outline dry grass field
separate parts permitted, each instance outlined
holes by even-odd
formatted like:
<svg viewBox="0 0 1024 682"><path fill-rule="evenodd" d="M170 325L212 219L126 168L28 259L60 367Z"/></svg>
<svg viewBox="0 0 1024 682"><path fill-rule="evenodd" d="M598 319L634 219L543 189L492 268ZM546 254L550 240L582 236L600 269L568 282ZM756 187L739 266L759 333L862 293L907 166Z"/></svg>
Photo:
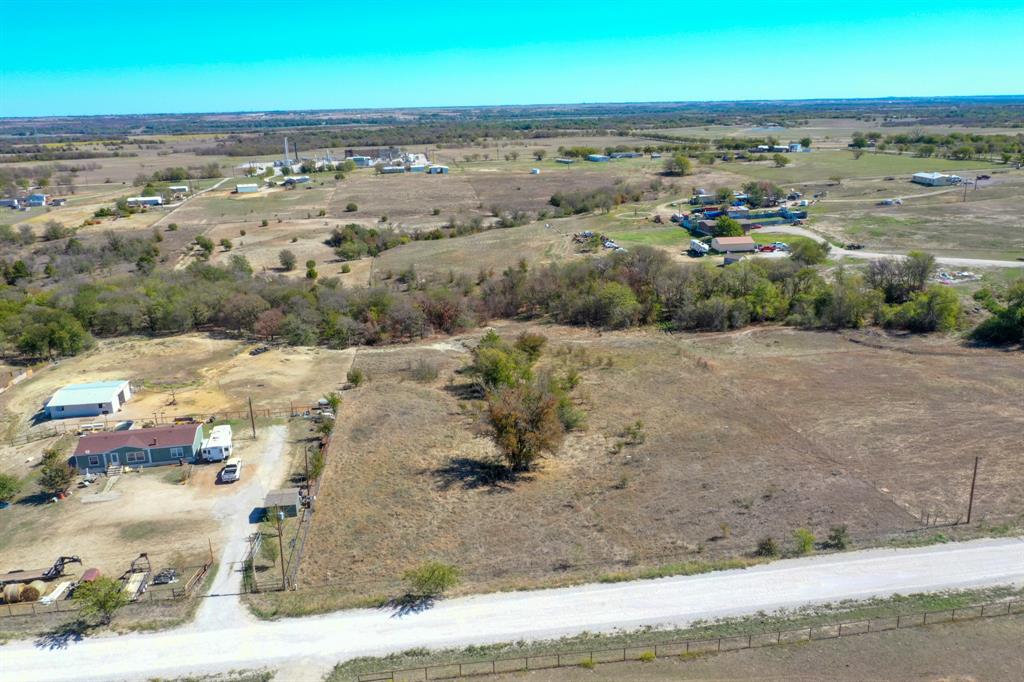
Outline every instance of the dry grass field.
<svg viewBox="0 0 1024 682"><path fill-rule="evenodd" d="M588 414L588 429L570 435L558 453L518 481L493 480L495 449L481 431L474 405L460 396L460 374L477 333L441 343L357 352L355 364L371 377L363 387L347 392L301 576L305 585L328 583L349 597L395 593L402 571L427 559L448 561L463 570L465 592L563 582L679 561L711 561L749 553L763 535L772 535L788 548L793 530L805 526L822 538L833 524L846 524L857 541L876 541L918 528L921 509L953 517L964 512L972 457L984 457L974 514L990 523L1018 520L1024 499L1018 441L1024 418L1019 396L1024 370L1016 358L997 351L970 350L943 339L909 339L762 329L727 334L667 335L652 331L601 334L552 326L502 325L498 331L511 335L529 327L550 337L544 363L574 363L586 368L577 395ZM417 383L410 369L421 360L435 364L439 378ZM621 432L641 419L643 443L626 444Z"/></svg>
<svg viewBox="0 0 1024 682"><path fill-rule="evenodd" d="M674 680L832 680L838 682L861 682L865 680L929 680L935 682L973 682L1018 679L1024 669L1024 659L1019 644L1024 628L1024 616L1008 617L867 634L861 636L698 656L659 659L648 663L622 663L599 665L592 669L566 668L483 677L490 682L600 682Z"/></svg>

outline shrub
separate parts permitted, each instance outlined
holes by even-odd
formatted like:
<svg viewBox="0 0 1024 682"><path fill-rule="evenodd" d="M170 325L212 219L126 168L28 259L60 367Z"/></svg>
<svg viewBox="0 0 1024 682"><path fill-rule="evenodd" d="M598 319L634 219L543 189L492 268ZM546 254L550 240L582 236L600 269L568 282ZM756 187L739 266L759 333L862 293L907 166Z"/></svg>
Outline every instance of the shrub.
<svg viewBox="0 0 1024 682"><path fill-rule="evenodd" d="M801 528L794 531L794 550L799 555L806 555L813 551L815 542L815 537L809 529Z"/></svg>
<svg viewBox="0 0 1024 682"><path fill-rule="evenodd" d="M826 545L830 548L841 550L847 549L850 544L847 527L846 525L831 526Z"/></svg>
<svg viewBox="0 0 1024 682"><path fill-rule="evenodd" d="M441 595L458 584L460 572L455 566L434 561L424 563L414 569L410 569L403 574L403 578L408 586L408 593L414 597L425 598L433 598Z"/></svg>
<svg viewBox="0 0 1024 682"><path fill-rule="evenodd" d="M9 474L0 474L0 502L9 502L15 498L20 492L22 488L22 482L16 477Z"/></svg>
<svg viewBox="0 0 1024 682"><path fill-rule="evenodd" d="M827 242L823 243L808 239L809 240L802 240L793 245L790 252L790 257L800 263L806 265L814 265L822 263L827 259L831 246Z"/></svg>
<svg viewBox="0 0 1024 682"><path fill-rule="evenodd" d="M219 243L222 248L226 251L231 250L233 245L230 239L226 238L222 238Z"/></svg>
<svg viewBox="0 0 1024 682"><path fill-rule="evenodd" d="M358 387L364 383L367 377L361 369L354 367L347 372L347 381L354 387Z"/></svg>
<svg viewBox="0 0 1024 682"><path fill-rule="evenodd" d="M559 416L559 397L544 387L534 384L523 384L489 391L487 397L487 417L493 432L495 442L504 457L509 468L514 471L528 471L545 452L556 452L564 437L564 428Z"/></svg>
<svg viewBox="0 0 1024 682"><path fill-rule="evenodd" d="M755 552L756 555L762 557L777 557L779 553L779 549L775 539L767 535L758 542Z"/></svg>
<svg viewBox="0 0 1024 682"><path fill-rule="evenodd" d="M426 383L436 380L439 374L439 370L436 364L420 358L410 370L412 376L416 381Z"/></svg>
<svg viewBox="0 0 1024 682"><path fill-rule="evenodd" d="M285 249L279 252L278 259L282 267L286 271L291 271L295 269L297 262L297 257L292 251Z"/></svg>
<svg viewBox="0 0 1024 682"><path fill-rule="evenodd" d="M655 652L651 651L644 651L638 656L638 660L645 663L653 662L656 658Z"/></svg>
<svg viewBox="0 0 1024 682"><path fill-rule="evenodd" d="M268 219L262 219L260 225L261 223L261 227L266 227L270 224L269 223Z"/></svg>
<svg viewBox="0 0 1024 682"><path fill-rule="evenodd" d="M347 212L355 212L359 209L357 204L353 202L348 202L345 208L346 213Z"/></svg>
<svg viewBox="0 0 1024 682"><path fill-rule="evenodd" d="M344 263L341 267L341 273L346 274L351 272L351 267L348 263Z"/></svg>

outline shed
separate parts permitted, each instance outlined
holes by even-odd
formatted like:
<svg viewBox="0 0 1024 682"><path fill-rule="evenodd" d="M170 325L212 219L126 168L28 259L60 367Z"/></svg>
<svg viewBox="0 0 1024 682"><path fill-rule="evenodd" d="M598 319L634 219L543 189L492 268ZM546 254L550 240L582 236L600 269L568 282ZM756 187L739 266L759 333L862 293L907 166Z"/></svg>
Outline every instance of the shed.
<svg viewBox="0 0 1024 682"><path fill-rule="evenodd" d="M442 165L432 165L426 170L430 174L448 174L449 170L448 166Z"/></svg>
<svg viewBox="0 0 1024 682"><path fill-rule="evenodd" d="M143 197L131 197L126 199L127 206L158 206L163 204L163 199L159 196L147 196Z"/></svg>
<svg viewBox="0 0 1024 682"><path fill-rule="evenodd" d="M728 217L736 219L745 218L749 215L749 209L745 206L732 206L727 209L727 213Z"/></svg>
<svg viewBox="0 0 1024 682"><path fill-rule="evenodd" d="M598 154L590 154L586 157L588 161L595 162L606 162L610 161L610 157L606 155Z"/></svg>
<svg viewBox="0 0 1024 682"><path fill-rule="evenodd" d="M173 193L184 194L189 192L189 187L186 185L173 185L168 187L168 190Z"/></svg>
<svg viewBox="0 0 1024 682"><path fill-rule="evenodd" d="M106 414L113 414L120 410L124 403L131 398L131 388L128 380L114 380L68 385L58 390L46 404L45 410L48 417L54 419L96 416Z"/></svg>
<svg viewBox="0 0 1024 682"><path fill-rule="evenodd" d="M379 170L383 174L399 174L405 172L405 166L384 166Z"/></svg>
<svg viewBox="0 0 1024 682"><path fill-rule="evenodd" d="M254 183L248 183L244 184L236 184L235 189L236 193L256 193L260 191L259 185Z"/></svg>
<svg viewBox="0 0 1024 682"><path fill-rule="evenodd" d="M193 460L201 445L203 432L201 424L184 424L143 429L99 433L81 436L71 459L72 466L84 472L105 470L109 465L124 465L141 467L178 463L183 460Z"/></svg>
<svg viewBox="0 0 1024 682"><path fill-rule="evenodd" d="M349 160L353 161L357 167L369 167L372 165L372 161L371 157L367 156L359 155L349 157Z"/></svg>
<svg viewBox="0 0 1024 682"><path fill-rule="evenodd" d="M569 158L557 158L555 159L556 163L565 164L570 164L574 163L574 160Z"/></svg>
<svg viewBox="0 0 1024 682"><path fill-rule="evenodd" d="M721 253L746 252L752 252L756 250L756 244L751 237L746 236L742 237L716 237L712 239L711 248Z"/></svg>
<svg viewBox="0 0 1024 682"><path fill-rule="evenodd" d="M301 507L301 499L298 487L294 487L281 489L271 490L266 496L264 502L263 507L267 512L276 507L285 513L286 516L294 517L298 515L299 510Z"/></svg>

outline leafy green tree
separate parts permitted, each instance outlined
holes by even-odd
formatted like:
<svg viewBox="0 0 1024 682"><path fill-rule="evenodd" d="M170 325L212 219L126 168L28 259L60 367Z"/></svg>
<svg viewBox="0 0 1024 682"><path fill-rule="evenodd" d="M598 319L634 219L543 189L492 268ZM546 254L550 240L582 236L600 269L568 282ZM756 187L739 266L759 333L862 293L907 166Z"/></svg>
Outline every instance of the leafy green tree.
<svg viewBox="0 0 1024 682"><path fill-rule="evenodd" d="M78 585L73 594L73 599L79 606L79 614L88 619L98 618L101 624L109 624L118 610L128 604L129 599L119 582L109 577L102 576L91 582L84 582Z"/></svg>
<svg viewBox="0 0 1024 682"><path fill-rule="evenodd" d="M755 550L755 555L762 557L770 558L778 556L779 550L777 542L771 536L766 536L759 541Z"/></svg>
<svg viewBox="0 0 1024 682"><path fill-rule="evenodd" d="M803 137L800 141L801 146L804 148L812 148L812 139L809 137Z"/></svg>
<svg viewBox="0 0 1024 682"><path fill-rule="evenodd" d="M780 168L790 164L791 160L785 155L781 153L775 153L772 157L775 167Z"/></svg>
<svg viewBox="0 0 1024 682"><path fill-rule="evenodd" d="M200 248L201 252L200 258L208 259L213 252L215 247L212 240L204 235L198 235L193 242Z"/></svg>
<svg viewBox="0 0 1024 682"><path fill-rule="evenodd" d="M811 531L805 528L799 528L794 533L794 550L796 554L801 555L809 554L813 551L815 542L815 537Z"/></svg>
<svg viewBox="0 0 1024 682"><path fill-rule="evenodd" d="M999 300L989 291L986 307L993 315L981 323L972 331L971 335L974 340L985 343L1002 344L1021 343L1024 339L1024 278L1020 278L1010 286L1005 297L1005 304Z"/></svg>
<svg viewBox="0 0 1024 682"><path fill-rule="evenodd" d="M724 215L716 219L715 224L711 229L713 237L725 237L744 236L744 231L741 224L737 221Z"/></svg>
<svg viewBox="0 0 1024 682"><path fill-rule="evenodd" d="M417 598L428 599L438 597L458 584L460 576L459 570L454 566L435 561L431 561L422 564L416 568L408 570L403 575L403 579L407 582L409 595Z"/></svg>
<svg viewBox="0 0 1024 682"><path fill-rule="evenodd" d="M287 249L279 251L278 259L282 268L286 271L291 271L295 269L297 262L297 257L293 252Z"/></svg>
<svg viewBox="0 0 1024 682"><path fill-rule="evenodd" d="M487 396L487 410L488 422L492 429L495 442L512 471L525 471L530 469L543 454L557 451L564 438L564 428L559 416L559 397L544 387L534 384L521 384L514 386L505 386L489 392Z"/></svg>
<svg viewBox="0 0 1024 682"><path fill-rule="evenodd" d="M537 161L542 161L546 156L546 150L542 149L537 149L532 152L533 158Z"/></svg>
<svg viewBox="0 0 1024 682"><path fill-rule="evenodd" d="M0 474L0 502L4 503L12 501L18 495L22 489L22 482L15 476L8 474Z"/></svg>
<svg viewBox="0 0 1024 682"><path fill-rule="evenodd" d="M805 239L799 241L792 246L790 250L790 257L800 263L806 265L814 265L822 263L826 260L830 251L831 247L827 242L819 242L809 239Z"/></svg>
<svg viewBox="0 0 1024 682"><path fill-rule="evenodd" d="M65 461L55 461L44 464L40 474L39 483L43 490L54 493L59 493L67 490L73 480L76 473L74 469Z"/></svg>
<svg viewBox="0 0 1024 682"><path fill-rule="evenodd" d="M692 163L686 154L682 152L678 152L664 160L664 170L666 174L671 175L684 176L690 173L692 167Z"/></svg>
<svg viewBox="0 0 1024 682"><path fill-rule="evenodd" d="M232 241L228 238L222 238L219 243L222 248L226 251L230 251L233 247Z"/></svg>
<svg viewBox="0 0 1024 682"><path fill-rule="evenodd" d="M914 293L909 301L886 311L886 325L910 330L916 332L951 331L958 327L962 316L962 308L959 297L952 289L943 286L933 285L920 292Z"/></svg>

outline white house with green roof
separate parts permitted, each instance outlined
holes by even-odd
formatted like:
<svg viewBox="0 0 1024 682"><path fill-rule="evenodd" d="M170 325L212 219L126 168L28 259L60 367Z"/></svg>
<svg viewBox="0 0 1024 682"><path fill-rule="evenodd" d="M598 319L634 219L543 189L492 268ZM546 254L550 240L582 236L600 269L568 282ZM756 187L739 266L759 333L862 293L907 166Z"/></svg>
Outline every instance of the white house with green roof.
<svg viewBox="0 0 1024 682"><path fill-rule="evenodd" d="M46 415L52 419L87 417L117 413L131 397L131 388L128 380L112 380L68 385L58 390L46 404L45 409Z"/></svg>

